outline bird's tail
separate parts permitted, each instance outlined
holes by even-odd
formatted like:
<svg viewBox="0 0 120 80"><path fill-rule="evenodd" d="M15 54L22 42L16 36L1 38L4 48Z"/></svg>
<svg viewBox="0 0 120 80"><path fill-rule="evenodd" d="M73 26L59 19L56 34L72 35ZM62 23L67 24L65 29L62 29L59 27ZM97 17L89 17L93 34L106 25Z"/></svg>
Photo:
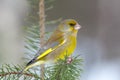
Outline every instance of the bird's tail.
<svg viewBox="0 0 120 80"><path fill-rule="evenodd" d="M30 61L23 70L19 72L18 77L19 77L23 76L21 75L25 73L23 72L26 72L28 69L33 67L44 63L44 61L30 62L32 61Z"/></svg>
<svg viewBox="0 0 120 80"><path fill-rule="evenodd" d="M28 65L24 68L23 72L27 71L28 69L33 67L44 63L44 61L39 61L32 63Z"/></svg>

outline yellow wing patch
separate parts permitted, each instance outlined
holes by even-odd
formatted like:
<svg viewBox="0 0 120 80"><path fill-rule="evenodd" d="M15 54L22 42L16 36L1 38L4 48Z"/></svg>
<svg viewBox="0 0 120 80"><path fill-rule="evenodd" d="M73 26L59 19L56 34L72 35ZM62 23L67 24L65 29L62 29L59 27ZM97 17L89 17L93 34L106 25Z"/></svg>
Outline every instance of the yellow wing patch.
<svg viewBox="0 0 120 80"><path fill-rule="evenodd" d="M67 41L65 40L64 39L61 43L53 48L50 48L48 49L39 56L36 58L38 59L42 58L47 55L51 52L55 50L61 46Z"/></svg>
<svg viewBox="0 0 120 80"><path fill-rule="evenodd" d="M45 56L54 50L51 49L53 48L50 48L48 49L43 53L39 56L36 58L39 59Z"/></svg>

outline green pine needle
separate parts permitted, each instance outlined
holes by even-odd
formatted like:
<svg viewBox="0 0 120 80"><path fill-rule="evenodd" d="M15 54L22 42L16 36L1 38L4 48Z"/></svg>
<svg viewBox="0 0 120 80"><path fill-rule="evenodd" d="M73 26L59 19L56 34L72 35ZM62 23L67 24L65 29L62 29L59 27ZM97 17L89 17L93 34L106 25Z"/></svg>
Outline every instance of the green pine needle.
<svg viewBox="0 0 120 80"><path fill-rule="evenodd" d="M72 63L67 63L67 61L68 57L65 58L65 60L61 59L57 61L54 65L47 66L45 69L45 80L75 80L79 79L80 74L81 76L82 71L82 67L83 59L81 57L77 56L78 57L73 57L72 61L70 62ZM17 65L18 66L6 64L4 65L0 68L0 79L3 80L20 80L22 78L24 80L31 80L29 79L37 80L41 80L41 79L37 71L38 71L37 69L33 68L22 74L22 77L18 77L18 74L20 74L20 71L23 70L23 66Z"/></svg>
<svg viewBox="0 0 120 80"><path fill-rule="evenodd" d="M58 62L54 64L54 66L47 67L46 70L47 75L45 76L48 76L48 80L77 80L81 74L82 70L82 65L83 59L80 57L74 57L71 63L67 63L67 58L69 57L66 57L64 61L63 59L58 60Z"/></svg>

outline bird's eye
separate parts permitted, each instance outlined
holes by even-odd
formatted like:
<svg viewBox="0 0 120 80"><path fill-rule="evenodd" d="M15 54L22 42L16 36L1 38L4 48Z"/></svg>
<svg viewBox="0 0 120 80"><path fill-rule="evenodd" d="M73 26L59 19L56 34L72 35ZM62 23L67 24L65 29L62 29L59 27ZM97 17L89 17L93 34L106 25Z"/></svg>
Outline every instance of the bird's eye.
<svg viewBox="0 0 120 80"><path fill-rule="evenodd" d="M73 23L69 23L70 26L75 26L77 24Z"/></svg>

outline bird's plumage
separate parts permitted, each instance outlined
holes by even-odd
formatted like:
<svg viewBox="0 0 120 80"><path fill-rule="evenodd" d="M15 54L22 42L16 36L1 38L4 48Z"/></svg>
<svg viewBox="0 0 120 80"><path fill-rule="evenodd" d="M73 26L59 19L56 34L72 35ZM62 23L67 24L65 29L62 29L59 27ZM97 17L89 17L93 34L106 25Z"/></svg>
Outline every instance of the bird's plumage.
<svg viewBox="0 0 120 80"><path fill-rule="evenodd" d="M59 59L64 59L64 58L66 55L69 56L72 54L75 49L77 42L77 38L76 40L78 30L81 26L74 20L72 19L69 19L65 20L62 22L60 24L57 28L53 33L46 43L45 43L43 47L44 47L44 50L40 53L41 54L37 56L33 59L27 64L25 69L23 70L25 71L34 66L38 65L43 64L50 61L57 61Z"/></svg>

